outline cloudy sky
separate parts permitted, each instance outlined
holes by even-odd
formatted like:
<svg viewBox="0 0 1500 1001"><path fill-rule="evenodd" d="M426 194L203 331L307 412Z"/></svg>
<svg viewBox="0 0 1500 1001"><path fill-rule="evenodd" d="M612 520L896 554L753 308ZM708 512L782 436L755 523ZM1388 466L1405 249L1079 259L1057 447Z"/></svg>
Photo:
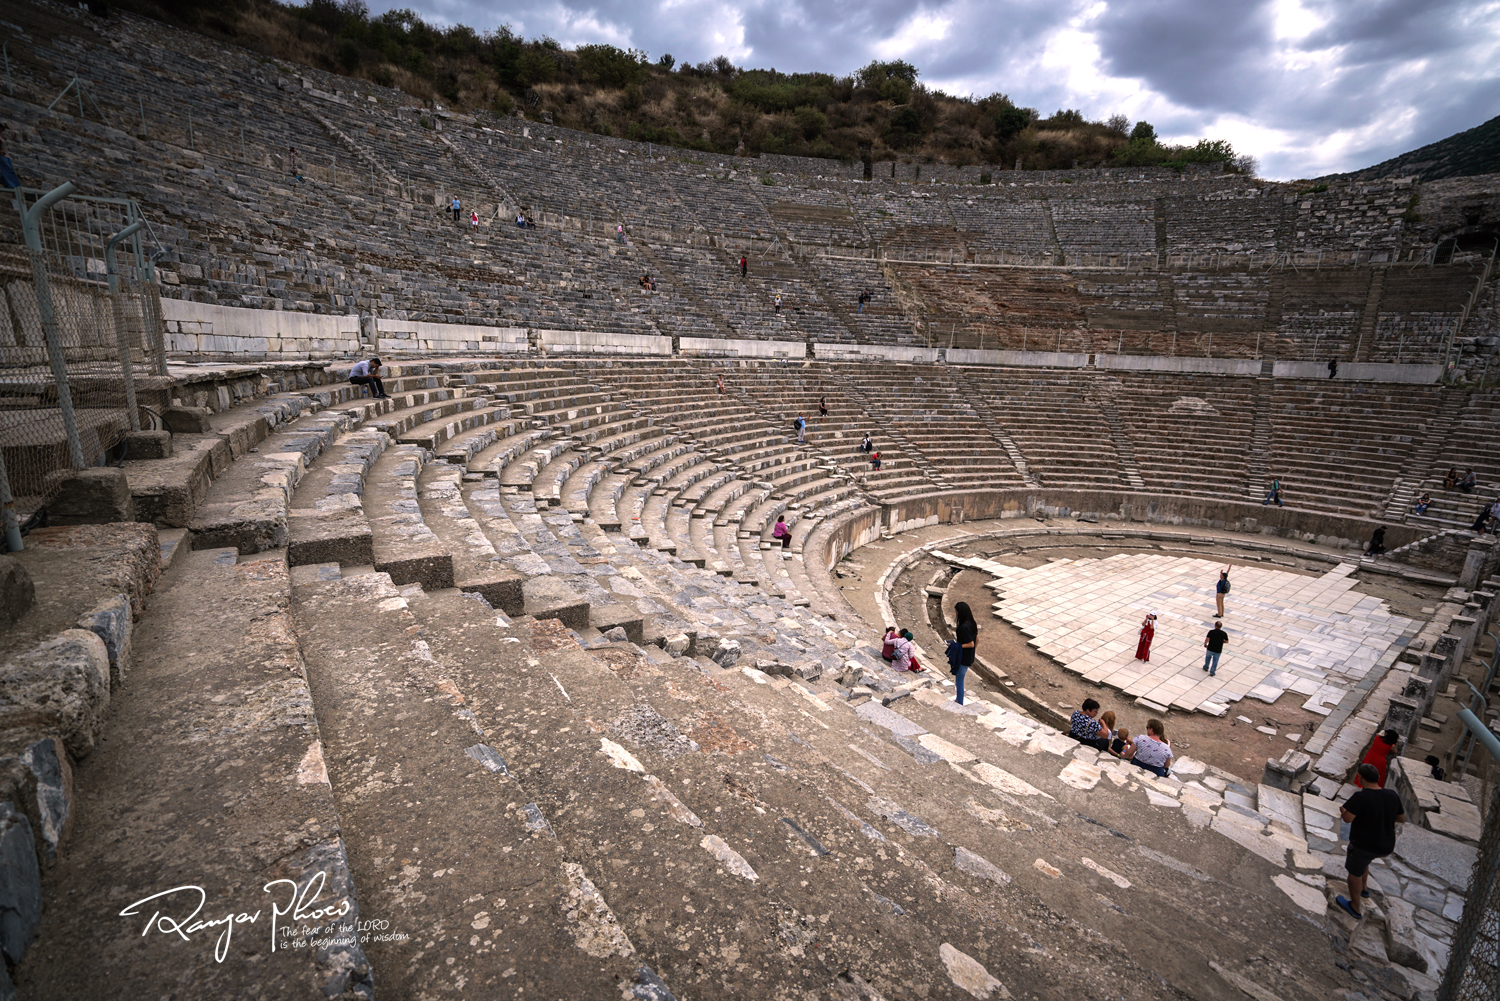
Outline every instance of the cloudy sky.
<svg viewBox="0 0 1500 1001"><path fill-rule="evenodd" d="M1075 107L1094 120L1117 113L1153 122L1159 135L1176 142L1221 137L1259 158L1263 176L1288 180L1363 167L1500 115L1500 0L936 0L521 0L502 6L475 0L374 0L371 12L410 5L432 23L465 23L484 31L504 22L526 37L551 36L568 46L601 41L696 63L724 53L741 66L846 73L874 59L904 59L918 66L926 83L950 93L980 96L997 91L1045 113Z"/></svg>

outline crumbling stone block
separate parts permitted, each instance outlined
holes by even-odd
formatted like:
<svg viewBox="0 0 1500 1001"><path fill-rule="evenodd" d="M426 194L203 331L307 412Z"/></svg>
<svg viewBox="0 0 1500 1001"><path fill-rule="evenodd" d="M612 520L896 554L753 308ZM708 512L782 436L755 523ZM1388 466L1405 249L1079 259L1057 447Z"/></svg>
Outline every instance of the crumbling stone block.
<svg viewBox="0 0 1500 1001"><path fill-rule="evenodd" d="M132 611L129 596L121 593L101 602L82 616L78 623L78 628L88 630L98 636L104 643L109 658L111 689L125 680L131 663Z"/></svg>
<svg viewBox="0 0 1500 1001"><path fill-rule="evenodd" d="M212 429L208 414L205 409L184 407L169 407L162 410L162 419L169 431L182 434L203 433L210 433Z"/></svg>
<svg viewBox="0 0 1500 1001"><path fill-rule="evenodd" d="M34 831L43 862L49 866L55 862L72 829L74 793L72 770L65 749L56 737L47 737L32 744L21 758L35 781L35 801L39 828Z"/></svg>
<svg viewBox="0 0 1500 1001"><path fill-rule="evenodd" d="M19 559L9 555L0 555L0 629L7 629L13 625L29 611L35 601L35 588L31 576Z"/></svg>
<svg viewBox="0 0 1500 1001"><path fill-rule="evenodd" d="M56 497L48 506L48 522L53 525L98 524L135 521L134 505L126 475L124 470L111 467L97 467L69 472L61 479Z"/></svg>
<svg viewBox="0 0 1500 1001"><path fill-rule="evenodd" d="M125 456L127 460L152 460L169 458L173 455L172 434L166 431L143 430L127 434L125 440Z"/></svg>
<svg viewBox="0 0 1500 1001"><path fill-rule="evenodd" d="M41 896L40 873L30 824L25 816L17 812L11 803L0 803L0 952L13 965L21 960L38 929L41 913Z"/></svg>
<svg viewBox="0 0 1500 1001"><path fill-rule="evenodd" d="M110 663L104 642L92 632L71 628L9 658L0 668L0 748L28 745L43 735L59 736L74 758L82 758L91 752L109 700Z"/></svg>

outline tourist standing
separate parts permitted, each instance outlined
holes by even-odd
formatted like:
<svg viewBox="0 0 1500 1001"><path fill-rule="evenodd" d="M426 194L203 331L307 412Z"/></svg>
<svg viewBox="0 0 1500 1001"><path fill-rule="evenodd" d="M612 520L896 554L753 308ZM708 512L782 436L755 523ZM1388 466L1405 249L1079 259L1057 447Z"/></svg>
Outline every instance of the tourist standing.
<svg viewBox="0 0 1500 1001"><path fill-rule="evenodd" d="M623 226L623 224L617 224L616 237L617 235L617 242L622 245L625 243L625 236Z"/></svg>
<svg viewBox="0 0 1500 1001"><path fill-rule="evenodd" d="M1222 622L1216 621L1213 629L1209 630L1205 637L1204 644L1206 651L1203 669L1208 672L1211 677L1215 677L1221 654L1228 639L1228 635L1222 628Z"/></svg>
<svg viewBox="0 0 1500 1001"><path fill-rule="evenodd" d="M1140 630L1137 649L1135 655L1135 659L1149 663L1151 643L1154 637L1156 614L1149 613L1145 616Z"/></svg>
<svg viewBox="0 0 1500 1001"><path fill-rule="evenodd" d="M780 314L782 303L782 295L778 291L774 296L773 303L774 301L774 309L777 314Z"/></svg>
<svg viewBox="0 0 1500 1001"><path fill-rule="evenodd" d="M1328 379L1332 380L1337 377L1338 369L1338 362L1336 358L1331 358L1327 365L1328 375Z"/></svg>
<svg viewBox="0 0 1500 1001"><path fill-rule="evenodd" d="M1394 791L1377 787L1379 775L1374 765L1363 763L1357 769L1355 783L1359 788L1340 809L1341 819L1351 824L1345 868L1348 874L1349 897L1336 896L1336 904L1356 920L1363 920L1362 911L1356 908L1356 902L1367 896L1368 866L1374 860L1388 855L1394 850L1396 842L1396 825L1406 820L1400 795Z"/></svg>
<svg viewBox="0 0 1500 1001"><path fill-rule="evenodd" d="M738 262L741 273L741 277L746 278L748 262L746 256L742 254Z"/></svg>
<svg viewBox="0 0 1500 1001"><path fill-rule="evenodd" d="M1385 788L1388 768L1390 758L1395 755L1400 739L1399 732L1394 729L1388 729L1374 737L1370 748L1360 763L1371 765L1377 770L1377 778L1373 785Z"/></svg>
<svg viewBox="0 0 1500 1001"><path fill-rule="evenodd" d="M805 444L805 435L806 423L805 416L799 414L795 422L795 426L797 431L797 440L799 444Z"/></svg>
<svg viewBox="0 0 1500 1001"><path fill-rule="evenodd" d="M1221 572L1215 588L1217 614L1221 619L1225 614L1225 598L1231 589L1227 568Z"/></svg>
<svg viewBox="0 0 1500 1001"><path fill-rule="evenodd" d="M470 215L471 231L477 231L480 221L476 211L471 211Z"/></svg>
<svg viewBox="0 0 1500 1001"><path fill-rule="evenodd" d="M1278 506L1284 506L1281 497L1282 488L1278 478L1273 478L1272 484L1264 501L1263 506L1268 505L1273 502Z"/></svg>
<svg viewBox="0 0 1500 1001"><path fill-rule="evenodd" d="M457 195L453 195L450 206L453 219L456 225L461 223L461 200Z"/></svg>
<svg viewBox="0 0 1500 1001"><path fill-rule="evenodd" d="M959 602L955 604L956 632L955 638L961 649L959 663L954 675L957 691L955 702L959 705L964 705L965 678L969 668L973 664L977 648L977 637L978 627L969 605L965 602Z"/></svg>
<svg viewBox="0 0 1500 1001"><path fill-rule="evenodd" d="M858 306L857 313L862 314L864 307L870 300L870 293L867 291L862 291L857 298Z"/></svg>

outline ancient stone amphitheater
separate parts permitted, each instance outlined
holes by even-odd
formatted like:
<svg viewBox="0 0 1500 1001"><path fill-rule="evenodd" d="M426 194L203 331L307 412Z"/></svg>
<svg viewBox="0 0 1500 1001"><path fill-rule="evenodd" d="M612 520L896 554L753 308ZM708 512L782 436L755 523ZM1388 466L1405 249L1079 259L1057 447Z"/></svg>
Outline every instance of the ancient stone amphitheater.
<svg viewBox="0 0 1500 1001"><path fill-rule="evenodd" d="M19 2L6 7L9 149L26 186L133 200L153 228L166 364L139 381L139 400L162 429L91 437L86 465L48 479L47 518L3 566L0 843L0 996L35 998L1000 998L1405 999L1435 995L1455 953L1472 966L1470 880L1497 770L1483 750L1459 755L1469 680L1488 695L1500 550L1467 529L1500 480L1496 283L1486 240L1500 232L1500 177L1314 184L1136 170L1037 173L916 165L715 156L422 107L400 93L265 59L130 17ZM1194 668L1204 624L1186 614L1183 645L1128 673L1135 634L1104 642L1101 623L1177 600L1210 609L1213 575L1195 592L1150 575L1188 559L1230 564L1262 623L1229 625L1255 675L1212 680ZM1409 816L1359 924L1328 903L1344 886L1339 804L1374 731L1392 726L1404 740L1390 770ZM1137 732L1149 714L1166 719L1179 751L1164 779L1068 739L1067 718L1087 689ZM42 357L19 224L7 216L0 239L0 338L7 368ZM994 601L962 708L942 663L958 599ZM927 672L895 672L878 654L888 621L913 629ZM1111 577L1086 602L1080 582L1100 561L1127 560L1139 602ZM388 400L346 381L355 358L384 357ZM1441 489L1452 466L1477 471L1474 495ZM1296 618L1303 656L1277 645ZM1360 555L1382 524L1389 553ZM1279 478L1286 506L1261 504Z"/></svg>

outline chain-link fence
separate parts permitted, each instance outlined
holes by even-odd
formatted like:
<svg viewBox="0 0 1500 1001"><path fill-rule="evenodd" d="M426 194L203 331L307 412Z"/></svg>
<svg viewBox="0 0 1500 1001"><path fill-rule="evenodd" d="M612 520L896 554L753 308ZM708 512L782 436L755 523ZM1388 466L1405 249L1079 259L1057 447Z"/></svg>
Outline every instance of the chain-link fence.
<svg viewBox="0 0 1500 1001"><path fill-rule="evenodd" d="M1453 943L1450 961L1438 994L1438 1001L1496 1001L1500 996L1500 786L1497 787L1489 808L1479 846L1477 860L1471 876L1465 906Z"/></svg>
<svg viewBox="0 0 1500 1001"><path fill-rule="evenodd" d="M160 304L140 235L139 208L129 200L68 197L37 207L44 193L24 189L17 193L16 208L22 215L27 246L0 248L0 450L14 505L11 524L22 523L50 500L66 471L105 462L130 430L142 426L136 388L141 379L166 375Z"/></svg>

